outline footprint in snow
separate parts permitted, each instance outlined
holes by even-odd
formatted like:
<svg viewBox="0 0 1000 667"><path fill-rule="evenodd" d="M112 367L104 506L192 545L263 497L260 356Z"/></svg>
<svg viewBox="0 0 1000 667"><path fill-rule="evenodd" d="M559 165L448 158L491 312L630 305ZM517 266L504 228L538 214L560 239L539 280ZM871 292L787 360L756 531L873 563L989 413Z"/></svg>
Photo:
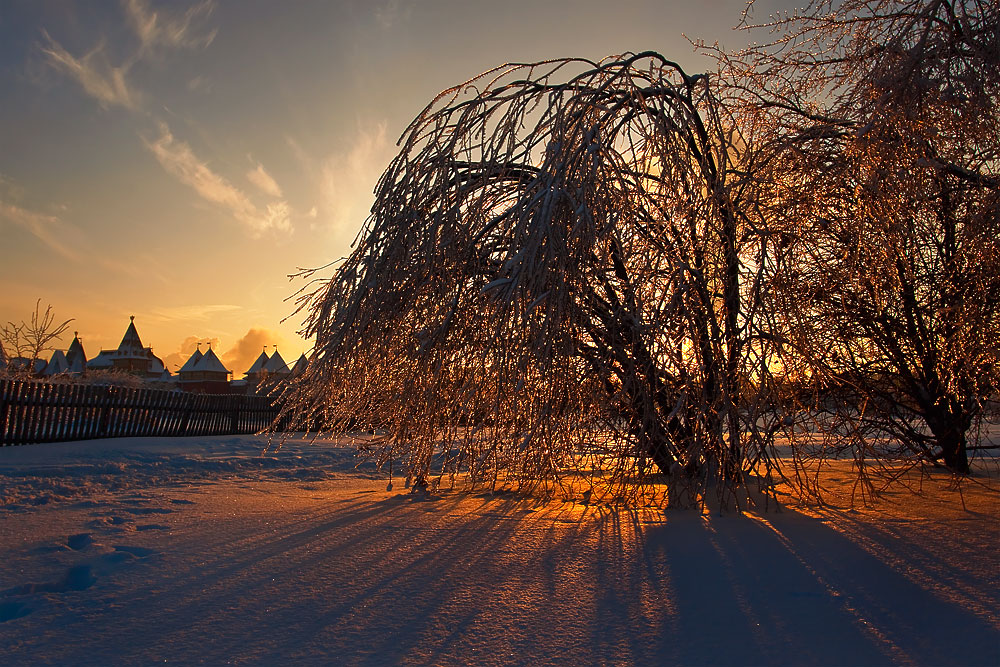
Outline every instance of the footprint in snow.
<svg viewBox="0 0 1000 667"><path fill-rule="evenodd" d="M159 554L159 552L147 548L124 545L115 545L113 552L107 553L101 556L101 560L106 564L115 565L119 565L131 561L141 561L150 558Z"/></svg>
<svg viewBox="0 0 1000 667"><path fill-rule="evenodd" d="M33 611L30 607L20 602L14 601L8 602L0 602L0 624L23 617L29 614Z"/></svg>
<svg viewBox="0 0 1000 667"><path fill-rule="evenodd" d="M33 551L34 553L45 554L57 552L80 551L90 546L94 543L91 533L80 533L68 537L64 543L43 545L36 547Z"/></svg>
<svg viewBox="0 0 1000 667"><path fill-rule="evenodd" d="M93 573L91 565L87 564L81 564L69 568L63 578L57 582L29 583L13 587L0 592L0 596L4 597L18 595L25 595L37 593L63 593L71 591L81 591L91 587L97 580Z"/></svg>
<svg viewBox="0 0 1000 667"><path fill-rule="evenodd" d="M68 537L66 543L69 548L78 551L86 548L93 544L93 540L90 533L80 533Z"/></svg>

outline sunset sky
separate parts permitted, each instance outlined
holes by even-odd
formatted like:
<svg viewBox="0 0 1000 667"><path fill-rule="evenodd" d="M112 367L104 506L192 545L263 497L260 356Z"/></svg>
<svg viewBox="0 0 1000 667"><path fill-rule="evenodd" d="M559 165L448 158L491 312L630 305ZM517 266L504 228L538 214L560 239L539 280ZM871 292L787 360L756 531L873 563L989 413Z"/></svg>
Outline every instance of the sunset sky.
<svg viewBox="0 0 1000 667"><path fill-rule="evenodd" d="M198 342L210 340L238 378L265 344L276 344L287 362L310 348L296 333L302 318L280 323L293 309L284 299L300 287L286 278L298 267L321 266L346 255L365 218L376 180L393 155L398 134L437 92L501 63L569 56L596 58L626 51L657 50L695 72L709 66L682 35L736 48L748 37L730 29L741 19L742 0L666 1L476 0L267 2L252 0L189 3L137 0L91 3L6 0L0 10L0 321L26 319L39 298L79 331L89 357L118 344L132 314L143 341L175 371ZM753 17L762 21L779 6L776 0L756 5Z"/></svg>

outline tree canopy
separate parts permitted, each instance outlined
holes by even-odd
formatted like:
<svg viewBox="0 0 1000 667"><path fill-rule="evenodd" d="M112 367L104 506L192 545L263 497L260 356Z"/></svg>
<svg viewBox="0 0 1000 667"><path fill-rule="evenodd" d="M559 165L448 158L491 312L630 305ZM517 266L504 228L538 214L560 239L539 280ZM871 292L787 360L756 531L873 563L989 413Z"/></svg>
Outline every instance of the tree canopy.
<svg viewBox="0 0 1000 667"><path fill-rule="evenodd" d="M842 438L844 422L863 425L894 443L890 450L967 472L966 435L995 379L998 334L997 217L996 10L990 4L917 1L908 3L850 2L834 8L819 2L806 16L776 23L781 39L739 54L719 54L719 71L692 75L655 52L505 65L444 91L419 114L400 138L400 150L377 184L375 204L350 256L299 298L307 337L315 339L313 364L285 393L283 420L292 428L376 431L361 447L381 464L398 459L416 484L465 471L476 481L552 487L581 472L620 495L632 495L660 474L698 494L711 487L726 501L751 480L779 476L774 438L795 440L806 419L833 444L868 456L868 445Z"/></svg>

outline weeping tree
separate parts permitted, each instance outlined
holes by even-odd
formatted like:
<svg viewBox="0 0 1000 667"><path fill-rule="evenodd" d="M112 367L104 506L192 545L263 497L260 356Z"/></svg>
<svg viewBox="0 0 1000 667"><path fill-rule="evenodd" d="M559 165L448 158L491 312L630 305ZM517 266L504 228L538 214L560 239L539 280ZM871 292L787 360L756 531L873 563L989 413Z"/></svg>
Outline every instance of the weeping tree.
<svg viewBox="0 0 1000 667"><path fill-rule="evenodd" d="M816 455L850 450L861 465L889 461L940 462L955 473L969 473L968 440L983 412L983 403L997 388L1000 335L1000 124L996 101L1000 88L1000 6L984 0L849 0L813 2L803 15L774 22L775 40L723 61L734 74L733 83L774 129L767 150L786 157L761 162L782 169L757 176L773 184L772 222L790 232L789 256L767 291L773 311L783 316L789 349L784 356L810 391L799 393L804 412L826 437Z"/></svg>
<svg viewBox="0 0 1000 667"><path fill-rule="evenodd" d="M551 488L582 472L625 496L658 476L731 499L750 474L766 475L772 470L771 441L783 417L772 397L776 333L764 305L763 287L780 268L785 234L767 224L756 172L761 168L752 116L743 120L715 76L690 75L657 53L615 56L599 62L571 59L502 66L443 92L415 118L400 140L400 150L377 184L375 205L349 257L298 297L307 317L304 334L315 339L315 360L286 391L282 418L289 429L316 428L328 432L369 429L377 434L359 447L382 464L397 460L417 486L462 472L476 481Z"/></svg>

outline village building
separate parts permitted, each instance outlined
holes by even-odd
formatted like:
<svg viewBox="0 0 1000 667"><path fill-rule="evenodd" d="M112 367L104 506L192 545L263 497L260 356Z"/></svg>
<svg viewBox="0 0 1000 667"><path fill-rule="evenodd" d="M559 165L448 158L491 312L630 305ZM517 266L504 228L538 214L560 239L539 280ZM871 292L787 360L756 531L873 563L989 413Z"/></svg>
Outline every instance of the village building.
<svg viewBox="0 0 1000 667"><path fill-rule="evenodd" d="M50 360L42 372L42 376L52 376L64 374L68 373L69 365L65 353L60 350L54 350Z"/></svg>
<svg viewBox="0 0 1000 667"><path fill-rule="evenodd" d="M118 348L114 350L101 350L99 354L88 362L86 366L88 370L96 370L115 371L132 374L148 380L159 381L163 375L165 368L163 361L154 355L151 347L144 347L134 324L134 316L131 316L129 325Z"/></svg>
<svg viewBox="0 0 1000 667"><path fill-rule="evenodd" d="M68 363L68 373L76 375L81 375L86 371L87 365L87 358L82 343L79 338L79 332L74 332L74 338L69 347L65 355Z"/></svg>
<svg viewBox="0 0 1000 667"><path fill-rule="evenodd" d="M295 363L291 370L291 376L294 377L301 375L308 368L309 362L304 353L303 353Z"/></svg>
<svg viewBox="0 0 1000 667"><path fill-rule="evenodd" d="M269 358L266 352L266 346L257 358L246 372L242 382L247 385L257 386L265 376L264 365L268 362Z"/></svg>
<svg viewBox="0 0 1000 667"><path fill-rule="evenodd" d="M39 376L46 367L46 362L42 359L37 359L31 360L25 357L18 356L10 357L4 349L0 344L0 370L5 370L14 373L27 373Z"/></svg>
<svg viewBox="0 0 1000 667"><path fill-rule="evenodd" d="M274 352L263 366L267 378L274 380L280 379L290 374L290 369L276 348Z"/></svg>
<svg viewBox="0 0 1000 667"><path fill-rule="evenodd" d="M87 359L81 342L79 338L79 332L74 332L74 338L66 352L55 349L49 361L41 372L41 376L48 377L60 375L68 375L79 376L85 373L87 366Z"/></svg>
<svg viewBox="0 0 1000 667"><path fill-rule="evenodd" d="M235 382L234 386L243 387L249 395L260 391L267 393L279 382L289 378L298 372L303 371L308 362L304 359L304 355L297 361L294 368L290 369L277 350L270 356L266 353L266 347L246 372L243 380Z"/></svg>
<svg viewBox="0 0 1000 667"><path fill-rule="evenodd" d="M202 353L199 347L178 371L177 383L179 388L184 391L195 393L221 394L230 392L230 385L229 378L231 373L221 362L210 347L206 353Z"/></svg>

